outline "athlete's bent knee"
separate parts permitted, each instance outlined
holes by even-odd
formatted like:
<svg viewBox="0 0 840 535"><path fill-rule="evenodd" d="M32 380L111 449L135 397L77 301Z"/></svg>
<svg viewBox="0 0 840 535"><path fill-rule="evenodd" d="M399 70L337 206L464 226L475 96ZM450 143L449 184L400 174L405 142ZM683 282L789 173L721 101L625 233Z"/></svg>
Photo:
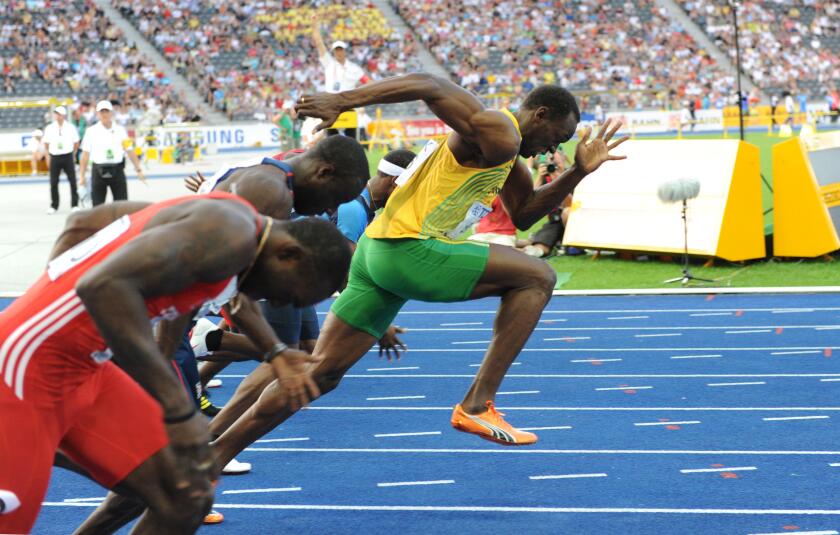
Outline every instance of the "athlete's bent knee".
<svg viewBox="0 0 840 535"><path fill-rule="evenodd" d="M317 370L314 378L319 388L322 396L323 395L337 388L346 372L343 370L331 369L318 373Z"/></svg>
<svg viewBox="0 0 840 535"><path fill-rule="evenodd" d="M177 528L177 532L191 533L199 528L206 514L210 512L213 502L212 495L208 494L198 497L193 497L182 495L189 491L185 490L182 494L174 497L162 506L156 507L150 506L150 512L159 517L167 527Z"/></svg>
<svg viewBox="0 0 840 535"><path fill-rule="evenodd" d="M542 261L535 261L530 271L526 278L525 287L531 289L538 290L548 298L550 298L554 290L557 278L555 270L548 264Z"/></svg>

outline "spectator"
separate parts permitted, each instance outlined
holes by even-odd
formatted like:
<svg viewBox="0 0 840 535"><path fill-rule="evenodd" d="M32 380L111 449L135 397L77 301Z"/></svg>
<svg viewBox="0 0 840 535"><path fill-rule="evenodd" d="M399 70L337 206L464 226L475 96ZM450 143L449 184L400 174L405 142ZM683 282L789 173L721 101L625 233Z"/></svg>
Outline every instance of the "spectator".
<svg viewBox="0 0 840 535"><path fill-rule="evenodd" d="M318 53L319 60L324 70L325 88L326 92L335 93L355 89L359 84L364 83L367 79L361 67L346 58L348 44L339 40L332 43L330 48L331 52L327 52L318 24L313 24L312 37ZM356 138L356 128L344 128L344 134L351 137ZM338 133L337 129L329 128L326 135L334 135ZM352 115L354 120L358 121L357 115L354 111L346 114Z"/></svg>
<svg viewBox="0 0 840 535"><path fill-rule="evenodd" d="M43 141L43 131L37 128L32 134L32 136L29 142L29 147L31 150L31 174L34 176L38 174L38 163L43 160L48 166L49 160L47 157L47 150Z"/></svg>
<svg viewBox="0 0 840 535"><path fill-rule="evenodd" d="M51 207L45 212L49 215L55 214L59 207L59 200L58 181L63 170L70 185L71 197L71 211L77 211L79 198L77 190L74 155L79 146L79 137L75 126L66 120L68 110L63 106L59 106L54 109L54 121L46 126L44 134L43 142L50 156L49 163L51 199Z"/></svg>
<svg viewBox="0 0 840 535"><path fill-rule="evenodd" d="M523 252L529 255L542 258L550 255L555 248L562 248L562 242L566 224L571 210L572 195L568 195L558 209L548 215L548 221L530 238L529 243L522 248ZM559 150L547 158L541 156L537 163L537 178L535 184L537 188L556 179L566 170L568 162L563 150ZM573 247L567 247L564 252L568 255L580 255L582 251Z"/></svg>
<svg viewBox="0 0 840 535"><path fill-rule="evenodd" d="M89 128L82 143L82 152L80 168L80 184L86 186L86 172L88 161L92 162L90 195L94 207L105 202L108 189L110 189L114 201L127 199L127 185L124 170L126 153L132 162L141 181L146 182L138 157L132 149L126 152L125 148L130 142L127 131L113 120L113 107L110 101L104 100L97 103L96 110L99 121Z"/></svg>

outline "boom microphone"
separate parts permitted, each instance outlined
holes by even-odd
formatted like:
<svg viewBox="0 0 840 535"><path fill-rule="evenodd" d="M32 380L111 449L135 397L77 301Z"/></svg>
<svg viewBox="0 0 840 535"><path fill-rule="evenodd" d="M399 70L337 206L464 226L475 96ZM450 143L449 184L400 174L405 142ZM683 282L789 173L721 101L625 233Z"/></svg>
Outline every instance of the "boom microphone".
<svg viewBox="0 0 840 535"><path fill-rule="evenodd" d="M699 194L700 190L700 184L699 180L691 178L681 178L660 184L657 193L660 200L665 203L671 203L682 202L687 200L696 198Z"/></svg>

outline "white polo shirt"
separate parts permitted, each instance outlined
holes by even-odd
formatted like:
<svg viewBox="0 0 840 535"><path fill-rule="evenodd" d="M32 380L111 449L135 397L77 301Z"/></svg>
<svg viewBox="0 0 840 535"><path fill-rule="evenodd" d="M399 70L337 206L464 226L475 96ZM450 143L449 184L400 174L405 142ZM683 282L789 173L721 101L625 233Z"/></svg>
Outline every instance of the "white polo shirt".
<svg viewBox="0 0 840 535"><path fill-rule="evenodd" d="M123 162L125 155L124 143L129 139L126 129L122 126L113 121L110 128L106 128L101 121L87 128L85 136L81 144L82 150L90 153L90 160L93 164L102 165L115 164Z"/></svg>
<svg viewBox="0 0 840 535"><path fill-rule="evenodd" d="M56 120L45 127L42 142L49 145L49 154L55 156L69 154L73 152L74 144L79 142L79 137L78 132L75 126L69 122L65 120L61 127Z"/></svg>
<svg viewBox="0 0 840 535"><path fill-rule="evenodd" d="M337 93L354 89L358 86L359 82L364 76L364 72L360 66L346 59L343 65L336 60L331 54L326 54L318 59L324 68L325 74L325 91L329 93Z"/></svg>

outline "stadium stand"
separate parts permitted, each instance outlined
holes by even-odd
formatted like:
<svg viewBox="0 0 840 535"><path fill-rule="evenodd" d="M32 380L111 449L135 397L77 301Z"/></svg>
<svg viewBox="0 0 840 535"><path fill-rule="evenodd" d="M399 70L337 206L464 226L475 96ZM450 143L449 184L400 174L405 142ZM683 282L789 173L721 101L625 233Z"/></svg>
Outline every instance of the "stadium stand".
<svg viewBox="0 0 840 535"><path fill-rule="evenodd" d="M0 4L0 71L2 75L2 98L72 98L79 102L106 98L119 103L120 120L133 123L150 117L169 120L191 118L193 112L183 106L182 101L167 84L161 73L134 48L127 43L120 31L91 0L74 0L61 2L35 1L11 1ZM4 109L0 117L0 128L34 128L42 125L49 108L30 108Z"/></svg>
<svg viewBox="0 0 840 535"><path fill-rule="evenodd" d="M221 1L202 2L191 0L164 2L157 0L114 0L113 5L121 11L206 98L212 105L226 113L231 120L252 119L255 114L267 114L290 104L304 92L322 89L323 77L316 53L310 37L313 20L330 29L325 34L325 40L341 39L350 43L348 57L362 66L372 80L399 74L416 68L416 43L411 35L403 36L389 27L382 14L372 6L349 1L338 2L289 0L271 2Z"/></svg>
<svg viewBox="0 0 840 535"><path fill-rule="evenodd" d="M409 26L413 27L436 58L447 67L455 80L479 93L522 93L541 83L557 82L573 90L601 91L616 90L620 92L616 105L622 108L661 108L676 104L685 97L709 96L710 105L723 104L734 86L732 73L724 72L706 52L653 0L581 0L573 2L550 2L530 0L507 0L491 3L481 0L450 1L420 0L391 0L393 6Z"/></svg>
<svg viewBox="0 0 840 535"><path fill-rule="evenodd" d="M772 0L761 2L743 2L739 12L739 23L743 69L764 92L778 94L786 91L796 94L803 93L811 97L825 95L840 78L840 26L837 21L840 16L840 3L829 0ZM734 36L730 9L725 2L715 2L708 0L680 0L681 6L716 43L723 51L734 57Z"/></svg>

